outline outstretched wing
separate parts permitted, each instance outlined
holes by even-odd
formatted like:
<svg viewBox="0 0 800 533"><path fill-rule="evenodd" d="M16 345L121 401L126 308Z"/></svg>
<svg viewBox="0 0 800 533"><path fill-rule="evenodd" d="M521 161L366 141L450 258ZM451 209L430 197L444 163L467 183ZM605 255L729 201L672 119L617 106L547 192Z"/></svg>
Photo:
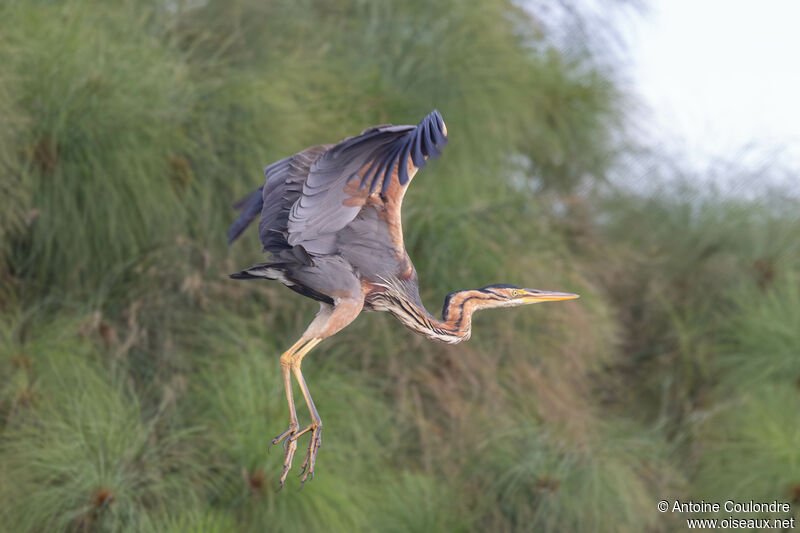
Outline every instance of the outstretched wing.
<svg viewBox="0 0 800 533"><path fill-rule="evenodd" d="M264 169L265 177L265 184L261 187L258 206L261 216L259 223L259 234L264 250L275 254L293 247L287 242L289 213L292 207L302 195L303 184L308 177L312 164L333 145L321 145L309 148L289 157L271 164ZM241 232L235 223L231 230L236 229ZM243 202L247 201L246 197Z"/></svg>
<svg viewBox="0 0 800 533"><path fill-rule="evenodd" d="M427 158L438 156L447 141L445 125L439 111L433 111L416 126L380 126L367 129L359 136L346 139L320 155L311 165L309 173L302 185L302 191L288 214L287 241L290 246L300 245L311 254L328 254L338 252L337 233L355 220L364 206L373 205L381 210L381 217L388 223L392 241L402 249L402 230L400 226L400 205L407 186L417 170L424 166Z"/></svg>

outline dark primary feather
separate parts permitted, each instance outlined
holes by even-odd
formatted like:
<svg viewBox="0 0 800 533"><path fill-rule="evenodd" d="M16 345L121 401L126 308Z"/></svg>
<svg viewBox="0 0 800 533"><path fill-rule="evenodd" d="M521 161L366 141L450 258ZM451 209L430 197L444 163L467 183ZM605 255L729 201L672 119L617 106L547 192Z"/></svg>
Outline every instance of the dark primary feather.
<svg viewBox="0 0 800 533"><path fill-rule="evenodd" d="M354 220L366 201L368 195L376 191L386 192L395 171L401 185L406 186L410 180L406 167L409 155L417 168L424 166L426 157L437 157L448 140L444 135L444 123L438 111L433 111L416 126L385 126L368 129L359 136L346 139L321 155L312 165L308 176L303 185L302 194L292 207L288 221L289 245L301 244L311 253L332 253L334 249L333 235ZM358 196L346 188L352 179L358 179Z"/></svg>
<svg viewBox="0 0 800 533"><path fill-rule="evenodd" d="M283 281L292 289L322 302L320 295L352 294L354 298L361 297L361 279L378 280L389 277L417 278L402 244L402 230L400 224L400 202L414 172L425 165L426 159L438 156L447 140L441 115L434 110L416 126L378 126L366 129L360 135L346 139L337 144L313 147L265 167L265 183L260 189L237 204L243 212L229 230L229 239L234 240L260 209L259 235L264 249L272 254L273 261L235 274L235 279L249 279L253 276Z"/></svg>
<svg viewBox="0 0 800 533"><path fill-rule="evenodd" d="M393 171L397 168L400 185L406 185L409 180L406 163L410 155L416 168L424 168L426 157L438 157L441 152L440 147L447 145L447 139L444 133L442 116L435 109L415 127L409 126L384 126L371 129L358 137L340 144L342 152L358 144L371 140L371 136L379 136L388 132L401 135L387 138L377 146L369 158L375 160L368 170L363 176L359 186L362 190L368 183L370 192L376 190L376 185L380 186L383 193L388 189Z"/></svg>
<svg viewBox="0 0 800 533"><path fill-rule="evenodd" d="M416 167L423 168L427 157L437 157L446 143L443 119L435 109L416 126L378 126L364 130L359 136L348 138L335 145L315 146L265 167L265 184L235 205L243 211L228 231L229 242L234 241L261 210L259 233L265 251L276 253L301 244L311 253L332 253L334 244L331 236L356 218L367 195L380 187L380 192L385 192L396 169L400 185L407 185L410 179L406 165L409 155ZM350 197L345 190L347 183L360 175L359 190L365 193L361 202L346 202Z"/></svg>
<svg viewBox="0 0 800 533"><path fill-rule="evenodd" d="M228 238L228 244L232 243L235 239L239 237L244 230L257 215L261 212L263 203L262 193L263 185L233 205L233 208L241 210L241 213L228 230L227 234Z"/></svg>

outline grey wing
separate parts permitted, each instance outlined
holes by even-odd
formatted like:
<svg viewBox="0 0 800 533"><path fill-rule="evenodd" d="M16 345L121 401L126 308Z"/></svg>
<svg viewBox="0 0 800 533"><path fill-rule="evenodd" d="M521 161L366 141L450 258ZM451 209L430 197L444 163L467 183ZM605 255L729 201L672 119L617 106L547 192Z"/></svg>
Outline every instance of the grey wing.
<svg viewBox="0 0 800 533"><path fill-rule="evenodd" d="M352 222L339 231L336 237L338 253L357 269L366 278L376 282L383 278L395 277L408 278L414 274L413 266L405 250L402 238L402 229L399 224L394 228L386 215L390 212L384 208L362 209Z"/></svg>
<svg viewBox="0 0 800 533"><path fill-rule="evenodd" d="M321 145L310 148L267 166L264 170L266 179L261 191L262 203L259 225L259 234L264 250L277 254L293 247L287 242L288 232L288 219L292 205L301 197L304 181L307 179L312 163L333 145Z"/></svg>
<svg viewBox="0 0 800 533"><path fill-rule="evenodd" d="M311 165L308 176L302 184L302 192L292 206L288 216L288 246L302 245L310 254L324 254L341 253L341 246L347 244L336 234L357 219L363 207L372 204L381 209L383 221L388 222L389 240L395 250L402 245L402 231L400 225L400 205L407 186L416 171L424 166L427 158L437 156L447 141L445 125L439 111L433 111L416 126L383 126L366 129L361 135L344 140L317 158Z"/></svg>

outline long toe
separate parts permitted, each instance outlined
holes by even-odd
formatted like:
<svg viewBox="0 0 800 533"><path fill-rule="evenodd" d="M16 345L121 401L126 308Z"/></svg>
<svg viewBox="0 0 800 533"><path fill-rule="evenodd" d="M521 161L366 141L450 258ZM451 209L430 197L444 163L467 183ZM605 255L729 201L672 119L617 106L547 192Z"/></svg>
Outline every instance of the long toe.
<svg viewBox="0 0 800 533"><path fill-rule="evenodd" d="M278 491L282 488L288 475L288 473L291 468L293 458L297 448L296 440L290 439L287 444L285 454L282 473L279 482L279 486Z"/></svg>
<svg viewBox="0 0 800 533"><path fill-rule="evenodd" d="M312 427L312 432L306 456L301 467L301 489L307 480L312 480L314 476L315 463L318 451L321 446L322 436L322 426Z"/></svg>
<svg viewBox="0 0 800 533"><path fill-rule="evenodd" d="M272 446L281 442L283 443L284 454L283 469L280 477L278 490L282 489L292 464L293 458L297 449L296 438L298 434L298 426L295 424L290 424L289 428L285 431L271 440L267 448L267 453Z"/></svg>
<svg viewBox="0 0 800 533"><path fill-rule="evenodd" d="M267 453L269 453L270 448L274 445L278 444L279 442L284 441L290 437L296 434L298 429L298 425L290 425L288 429L270 441L267 448ZM284 442L284 450L286 443Z"/></svg>

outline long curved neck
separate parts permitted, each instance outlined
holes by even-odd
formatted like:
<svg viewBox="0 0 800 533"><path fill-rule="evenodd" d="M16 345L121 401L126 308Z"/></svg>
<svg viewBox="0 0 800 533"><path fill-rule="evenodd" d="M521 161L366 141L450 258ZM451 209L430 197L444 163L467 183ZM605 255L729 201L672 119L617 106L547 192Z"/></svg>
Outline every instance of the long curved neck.
<svg viewBox="0 0 800 533"><path fill-rule="evenodd" d="M463 290L448 294L445 300L443 310L443 319L439 320L433 317L416 298L409 298L404 295L392 292L382 293L380 299L383 304L378 308L389 311L408 328L433 340L450 344L455 344L469 339L471 334L471 320L473 312L481 308L486 301L486 294L478 290Z"/></svg>

